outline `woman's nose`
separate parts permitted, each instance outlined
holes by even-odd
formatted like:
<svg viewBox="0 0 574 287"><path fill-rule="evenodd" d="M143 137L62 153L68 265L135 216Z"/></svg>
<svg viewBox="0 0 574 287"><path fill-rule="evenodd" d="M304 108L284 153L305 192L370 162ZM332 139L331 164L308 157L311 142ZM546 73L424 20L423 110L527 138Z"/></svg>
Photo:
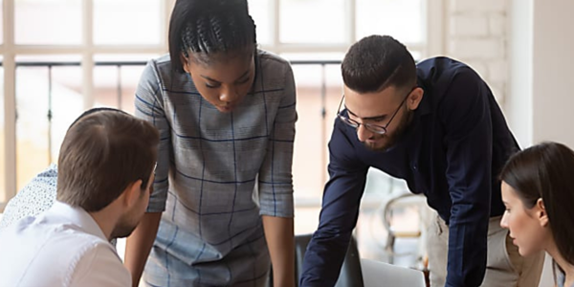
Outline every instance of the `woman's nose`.
<svg viewBox="0 0 574 287"><path fill-rule="evenodd" d="M222 92L219 97L220 101L225 102L234 102L238 97L237 92L235 89L231 88L224 88L226 89L222 89Z"/></svg>

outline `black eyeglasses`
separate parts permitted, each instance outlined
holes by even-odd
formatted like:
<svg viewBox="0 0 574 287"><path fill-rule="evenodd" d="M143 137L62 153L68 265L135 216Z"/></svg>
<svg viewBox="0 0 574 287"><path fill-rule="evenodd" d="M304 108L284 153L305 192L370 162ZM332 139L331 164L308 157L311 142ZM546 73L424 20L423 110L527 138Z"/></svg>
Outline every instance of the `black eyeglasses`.
<svg viewBox="0 0 574 287"><path fill-rule="evenodd" d="M360 123L350 118L342 113L341 108L344 98L344 93L343 95L338 108L337 116L339 120L348 125L356 129L358 129L361 124L368 130L374 133L382 135L387 133L387 129L390 124L398 112L405 102L408 97L416 87L413 87L404 97L400 104L387 123L383 126L374 124L366 123Z"/></svg>

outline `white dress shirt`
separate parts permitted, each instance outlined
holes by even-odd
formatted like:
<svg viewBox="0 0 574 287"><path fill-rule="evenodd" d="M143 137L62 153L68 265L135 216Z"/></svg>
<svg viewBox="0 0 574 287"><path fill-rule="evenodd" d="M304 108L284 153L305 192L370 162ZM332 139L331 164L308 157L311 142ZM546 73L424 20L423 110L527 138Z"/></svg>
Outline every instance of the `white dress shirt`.
<svg viewBox="0 0 574 287"><path fill-rule="evenodd" d="M131 275L123 265L113 245L111 245L95 221L87 212L80 208L75 208L61 202L56 201L50 209L35 217L27 217L0 231L0 287L75 286L89 287L94 286L131 286Z"/></svg>

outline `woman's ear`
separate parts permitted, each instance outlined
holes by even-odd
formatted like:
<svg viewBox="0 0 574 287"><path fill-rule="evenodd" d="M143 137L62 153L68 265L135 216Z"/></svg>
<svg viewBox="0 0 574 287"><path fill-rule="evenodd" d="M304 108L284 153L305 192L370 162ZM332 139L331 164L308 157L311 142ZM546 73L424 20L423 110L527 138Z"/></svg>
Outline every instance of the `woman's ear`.
<svg viewBox="0 0 574 287"><path fill-rule="evenodd" d="M180 54L180 59L183 69L186 73L190 74L189 68L188 67L189 63L189 59L182 54Z"/></svg>
<svg viewBox="0 0 574 287"><path fill-rule="evenodd" d="M535 206L537 210L536 213L537 216L541 226L544 227L546 227L547 226L549 222L548 217L542 198L539 198L537 201Z"/></svg>

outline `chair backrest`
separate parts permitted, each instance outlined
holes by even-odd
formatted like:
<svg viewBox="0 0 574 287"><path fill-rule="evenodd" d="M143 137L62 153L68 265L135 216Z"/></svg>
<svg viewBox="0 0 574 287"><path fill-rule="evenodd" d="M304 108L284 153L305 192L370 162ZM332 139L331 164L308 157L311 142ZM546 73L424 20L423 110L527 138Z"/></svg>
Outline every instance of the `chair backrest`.
<svg viewBox="0 0 574 287"><path fill-rule="evenodd" d="M338 280L335 287L359 287L363 286L363 279L361 269L361 264L356 242L354 238L352 238L348 247ZM302 272L304 256L308 245L312 237L311 233L306 235L297 235L295 238L295 273L297 285L298 287L299 278Z"/></svg>
<svg viewBox="0 0 574 287"><path fill-rule="evenodd" d="M420 271L372 260L362 258L360 262L362 269L362 275L365 287L383 287L387 286L392 287L425 287L424 274Z"/></svg>

